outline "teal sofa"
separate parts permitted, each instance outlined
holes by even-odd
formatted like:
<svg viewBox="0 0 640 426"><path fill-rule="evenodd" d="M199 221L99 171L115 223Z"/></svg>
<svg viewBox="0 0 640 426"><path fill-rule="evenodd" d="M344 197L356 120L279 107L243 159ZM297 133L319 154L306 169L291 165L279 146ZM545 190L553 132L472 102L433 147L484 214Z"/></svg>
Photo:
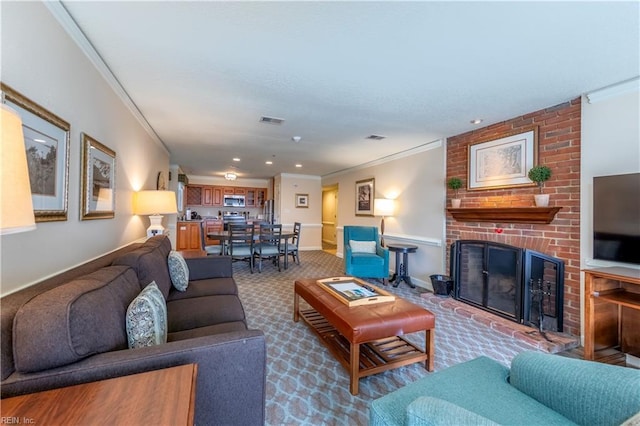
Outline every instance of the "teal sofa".
<svg viewBox="0 0 640 426"><path fill-rule="evenodd" d="M563 357L558 355L535 352L524 352L514 357L510 369L487 357L480 357L429 375L372 402L370 408L370 426L408 425L412 426L441 425L590 425L619 425L640 412L640 370Z"/></svg>

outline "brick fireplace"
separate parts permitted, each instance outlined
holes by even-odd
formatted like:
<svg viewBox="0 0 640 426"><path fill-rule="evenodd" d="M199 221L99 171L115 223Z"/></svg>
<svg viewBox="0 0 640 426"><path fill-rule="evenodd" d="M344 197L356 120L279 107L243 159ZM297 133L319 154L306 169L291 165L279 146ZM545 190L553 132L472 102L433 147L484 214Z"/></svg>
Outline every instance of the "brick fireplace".
<svg viewBox="0 0 640 426"><path fill-rule="evenodd" d="M449 138L447 142L447 179L460 176L466 184L468 164L467 155L469 144L497 139L508 133L526 129L533 125L538 125L538 164L547 165L552 169L552 178L545 183L545 192L551 195L550 206L562 207L550 224L539 224L496 222L458 222L448 212L446 223L447 248L456 240L482 240L496 242L529 249L563 260L565 264L564 273L564 297L563 316L564 332L575 335L580 335L580 178L580 136L581 102L579 98L568 102L524 115L499 123ZM534 205L533 196L538 190L533 187L514 188L468 191L463 188L459 192L463 208L478 207L528 207ZM453 193L449 191L447 199L452 198Z"/></svg>

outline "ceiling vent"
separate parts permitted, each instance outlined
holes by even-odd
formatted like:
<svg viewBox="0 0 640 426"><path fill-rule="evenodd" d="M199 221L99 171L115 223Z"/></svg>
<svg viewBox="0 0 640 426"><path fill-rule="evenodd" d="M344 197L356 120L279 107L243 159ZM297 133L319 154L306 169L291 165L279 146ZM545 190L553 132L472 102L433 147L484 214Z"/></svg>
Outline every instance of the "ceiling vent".
<svg viewBox="0 0 640 426"><path fill-rule="evenodd" d="M284 119L277 118L271 117L263 116L260 118L260 122L270 124L277 125L281 125L284 121Z"/></svg>
<svg viewBox="0 0 640 426"><path fill-rule="evenodd" d="M368 136L364 139L375 140L382 140L386 138L385 136L377 135L373 134Z"/></svg>

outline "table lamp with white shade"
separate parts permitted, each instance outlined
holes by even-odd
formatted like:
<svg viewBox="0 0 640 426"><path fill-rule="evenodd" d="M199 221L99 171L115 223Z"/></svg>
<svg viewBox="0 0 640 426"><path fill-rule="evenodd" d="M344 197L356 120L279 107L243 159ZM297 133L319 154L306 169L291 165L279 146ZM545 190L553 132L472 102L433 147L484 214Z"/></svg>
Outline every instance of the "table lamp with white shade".
<svg viewBox="0 0 640 426"><path fill-rule="evenodd" d="M157 235L166 234L165 229L162 225L162 214L177 214L177 206L175 192L171 191L155 190L143 190L135 193L134 198L134 213L140 215L149 215L150 222L150 226L147 230L147 237L152 237Z"/></svg>
<svg viewBox="0 0 640 426"><path fill-rule="evenodd" d="M1 129L0 150L0 235L11 234L33 230L36 228L27 162L25 145L21 119L19 115L12 109L3 104L0 107L0 125Z"/></svg>
<svg viewBox="0 0 640 426"><path fill-rule="evenodd" d="M374 201L374 216L382 216L380 228L381 232L381 246L385 247L384 246L384 220L385 216L388 217L393 216L395 208L395 202L393 199L377 198Z"/></svg>

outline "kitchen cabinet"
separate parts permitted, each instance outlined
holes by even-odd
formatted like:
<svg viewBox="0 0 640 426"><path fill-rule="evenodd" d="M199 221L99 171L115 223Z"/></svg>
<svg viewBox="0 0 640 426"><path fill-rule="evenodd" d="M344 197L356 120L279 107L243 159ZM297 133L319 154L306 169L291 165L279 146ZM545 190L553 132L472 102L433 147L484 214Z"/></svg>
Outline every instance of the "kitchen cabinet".
<svg viewBox="0 0 640 426"><path fill-rule="evenodd" d="M219 187L215 186L217 187L213 187L213 201L212 206L223 206L223 187Z"/></svg>
<svg viewBox="0 0 640 426"><path fill-rule="evenodd" d="M245 206L248 208L252 207L256 207L256 189L254 188L248 188L246 189L245 200Z"/></svg>
<svg viewBox="0 0 640 426"><path fill-rule="evenodd" d="M204 186L202 190L202 205L205 206L212 206L213 204L213 187L209 186Z"/></svg>
<svg viewBox="0 0 640 426"><path fill-rule="evenodd" d="M200 185L188 185L186 189L186 206L197 206L202 205L202 193L203 187Z"/></svg>
<svg viewBox="0 0 640 426"><path fill-rule="evenodd" d="M256 188L256 202L255 206L261 208L263 207L265 202L266 198L267 191L266 188Z"/></svg>
<svg viewBox="0 0 640 426"><path fill-rule="evenodd" d="M188 185L186 188L186 206L201 206L224 207L223 203L224 195L245 195L245 206L248 208L262 208L266 199L267 188L229 187L206 185Z"/></svg>
<svg viewBox="0 0 640 426"><path fill-rule="evenodd" d="M177 225L176 250L185 250L200 249L202 248L201 237L201 222L197 222L179 221Z"/></svg>

